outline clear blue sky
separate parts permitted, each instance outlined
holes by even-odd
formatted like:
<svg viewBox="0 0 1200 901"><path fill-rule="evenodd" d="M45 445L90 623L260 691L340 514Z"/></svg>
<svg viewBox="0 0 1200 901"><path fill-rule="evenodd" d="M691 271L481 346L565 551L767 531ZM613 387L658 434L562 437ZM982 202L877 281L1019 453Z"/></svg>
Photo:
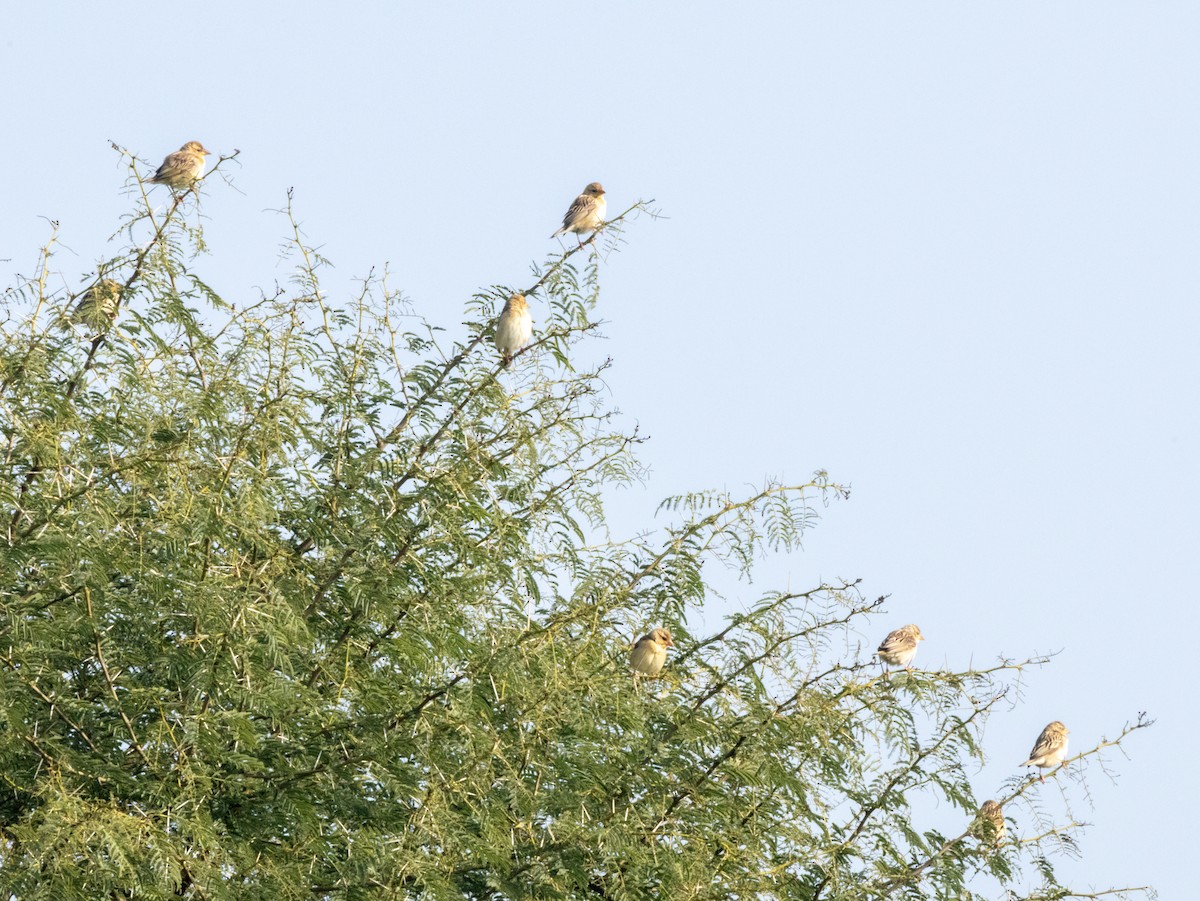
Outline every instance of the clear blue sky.
<svg viewBox="0 0 1200 901"><path fill-rule="evenodd" d="M928 667L1061 650L1052 666L1031 676L1021 706L990 723L982 795L1013 771L1046 721L1064 719L1081 750L1146 709L1159 724L1131 740L1117 786L1091 769L1092 809L1074 786L1074 813L1091 823L1081 863L1063 866L1086 884L1154 882L1167 899L1194 894L1192 816L1200 791L1194 754L1200 477L1200 255L1199 6L1193 2L743 3L604 3L20 3L0 13L5 133L0 208L0 281L31 270L50 217L63 223L59 266L80 276L95 264L127 203L112 139L155 161L191 138L222 154L241 149L235 190L211 182L204 203L214 286L233 302L290 274L275 263L288 187L311 239L335 262L332 290L382 264L426 316L453 326L474 289L525 281L570 200L592 179L607 187L611 212L652 197L668 219L635 223L626 248L606 263L601 303L613 401L648 433L649 485L614 498L613 519L624 530L646 527L660 496L705 487L741 488L771 475L798 482L820 467L855 490L810 534L804 553L773 561L731 604L778 585L861 575L867 593L893 595L878 631L916 620L928 637L919 659Z"/></svg>

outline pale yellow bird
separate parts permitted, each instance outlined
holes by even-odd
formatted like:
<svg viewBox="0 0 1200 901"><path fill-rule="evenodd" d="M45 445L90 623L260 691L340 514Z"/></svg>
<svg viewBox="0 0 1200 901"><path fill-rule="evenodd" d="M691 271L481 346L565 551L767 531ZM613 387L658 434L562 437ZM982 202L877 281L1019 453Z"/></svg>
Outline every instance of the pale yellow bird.
<svg viewBox="0 0 1200 901"><path fill-rule="evenodd" d="M889 633L878 648L876 654L883 663L893 666L903 666L911 672L912 668L911 664L916 655L918 643L925 638L916 624L908 624Z"/></svg>
<svg viewBox="0 0 1200 901"><path fill-rule="evenodd" d="M661 672L667 659L667 649L674 646L672 636L668 629L658 626L636 641L630 650L630 666L636 674L654 677Z"/></svg>
<svg viewBox="0 0 1200 901"><path fill-rule="evenodd" d="M532 320L528 304L523 294L513 294L507 301L498 319L495 335L495 345L500 352L505 366L510 366L514 355L529 342L532 336Z"/></svg>
<svg viewBox="0 0 1200 901"><path fill-rule="evenodd" d="M1053 721L1044 728L1038 738L1027 760L1021 766L1035 766L1041 769L1051 768L1063 762L1068 752L1068 737L1069 731L1061 721ZM1044 783L1044 774L1039 777Z"/></svg>
<svg viewBox="0 0 1200 901"><path fill-rule="evenodd" d="M97 333L107 330L115 319L123 286L119 282L109 279L102 279L82 294L71 315L71 322L82 324Z"/></svg>
<svg viewBox="0 0 1200 901"><path fill-rule="evenodd" d="M983 840L999 846L1006 836L1006 824L1001 806L995 800L987 800L981 806L978 812L974 828L974 832Z"/></svg>
<svg viewBox="0 0 1200 901"><path fill-rule="evenodd" d="M582 245L582 240L579 236L581 232L595 231L603 224L606 211L605 191L599 182L594 182L587 185L582 193L574 200L564 217L562 227L550 237L555 238L567 233L576 233L578 242Z"/></svg>
<svg viewBox="0 0 1200 901"><path fill-rule="evenodd" d="M168 155L150 180L153 183L164 184L175 190L188 188L203 174L205 166L205 157L211 154L199 141L189 141L178 150Z"/></svg>

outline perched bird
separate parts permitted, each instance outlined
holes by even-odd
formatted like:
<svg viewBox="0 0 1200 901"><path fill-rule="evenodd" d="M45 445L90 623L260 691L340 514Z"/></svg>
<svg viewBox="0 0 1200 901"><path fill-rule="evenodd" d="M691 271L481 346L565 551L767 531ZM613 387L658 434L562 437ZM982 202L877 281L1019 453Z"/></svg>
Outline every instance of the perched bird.
<svg viewBox="0 0 1200 901"><path fill-rule="evenodd" d="M916 624L908 624L889 633L878 648L876 654L884 664L895 666L903 666L911 672L912 668L911 664L917 652L918 643L925 638Z"/></svg>
<svg viewBox="0 0 1200 901"><path fill-rule="evenodd" d="M1061 721L1053 721L1043 729L1030 753L1030 757L1021 766L1035 766L1042 769L1052 768L1063 761L1068 752L1068 737L1069 731ZM1044 783L1044 775L1039 776Z"/></svg>
<svg viewBox="0 0 1200 901"><path fill-rule="evenodd" d="M495 345L502 355L503 361L506 367L511 365L514 354L526 345L532 337L532 320L528 304L524 295L514 293L507 301L498 319L495 335Z"/></svg>
<svg viewBox="0 0 1200 901"><path fill-rule="evenodd" d="M211 153L198 141L188 141L179 150L168 155L150 180L152 183L164 184L173 189L184 189L190 187L203 173L205 165L205 157Z"/></svg>
<svg viewBox="0 0 1200 901"><path fill-rule="evenodd" d="M550 237L555 238L567 233L575 233L580 244L582 244L579 234L586 231L595 231L603 224L606 211L605 191L598 181L587 185L584 190L573 202L564 217L562 227Z"/></svg>
<svg viewBox="0 0 1200 901"><path fill-rule="evenodd" d="M995 800L987 800L981 806L978 812L973 831L983 840L998 845L1003 841L1006 835L1006 825L1001 806Z"/></svg>
<svg viewBox="0 0 1200 901"><path fill-rule="evenodd" d="M102 279L82 294L70 317L71 322L83 324L97 333L104 331L110 326L116 317L119 300L123 287L119 282L109 279Z"/></svg>
<svg viewBox="0 0 1200 901"><path fill-rule="evenodd" d="M652 677L657 676L664 667L667 657L667 648L673 647L672 635L668 629L658 626L639 639L632 647L630 653L630 665L635 673Z"/></svg>

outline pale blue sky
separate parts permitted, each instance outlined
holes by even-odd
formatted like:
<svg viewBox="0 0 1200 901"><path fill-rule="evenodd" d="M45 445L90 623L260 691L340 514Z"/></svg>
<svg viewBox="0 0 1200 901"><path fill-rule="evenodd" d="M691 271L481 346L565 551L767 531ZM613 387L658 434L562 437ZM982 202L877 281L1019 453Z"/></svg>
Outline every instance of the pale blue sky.
<svg viewBox="0 0 1200 901"><path fill-rule="evenodd" d="M276 214L290 185L310 237L336 264L330 289L385 263L423 315L453 326L473 290L495 283L523 284L571 198L593 179L607 187L610 212L650 197L669 219L635 222L626 248L604 266L605 339L590 352L615 359L608 380L615 403L652 438L642 457L654 468L649 485L614 498L614 523L627 530L646 526L660 496L707 487L741 488L771 475L798 482L820 467L855 489L808 537L805 553L770 562L734 603L785 582L863 576L866 593L893 595L878 631L916 620L928 637L919 659L928 667L1062 650L1052 666L1030 677L1023 704L988 727L992 764L977 781L984 796L1020 763L1044 723L1059 717L1082 749L1145 709L1160 721L1131 741L1115 787L1094 768L1083 862L1062 867L1088 884L1154 882L1168 899L1193 893L1191 812L1200 797L1193 757L1198 583L1200 200L1200 4L1087 2L598 4L13 3L0 13L5 134L0 196L0 281L31 269L49 217L63 223L61 267L80 276L94 265L126 204L112 139L155 161L191 138L220 153L242 150L235 190L213 183L204 202L214 287L234 301L289 275L274 259L285 224Z"/></svg>

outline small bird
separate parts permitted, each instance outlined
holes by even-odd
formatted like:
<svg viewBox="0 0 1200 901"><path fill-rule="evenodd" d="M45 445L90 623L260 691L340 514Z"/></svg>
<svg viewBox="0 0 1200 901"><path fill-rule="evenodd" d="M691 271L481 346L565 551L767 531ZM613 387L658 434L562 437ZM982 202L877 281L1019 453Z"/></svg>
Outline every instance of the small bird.
<svg viewBox="0 0 1200 901"><path fill-rule="evenodd" d="M1068 752L1068 737L1069 731L1061 721L1053 721L1043 729L1030 753L1030 757L1021 766L1035 766L1042 769L1052 768L1063 761ZM1039 777L1044 783L1044 774Z"/></svg>
<svg viewBox="0 0 1200 901"><path fill-rule="evenodd" d="M118 282L111 279L101 279L98 283L86 290L81 296L70 317L71 322L83 324L97 333L105 331L115 319L123 286Z"/></svg>
<svg viewBox="0 0 1200 901"><path fill-rule="evenodd" d="M189 187L204 173L205 157L211 153L199 141L188 141L179 150L168 155L150 180L153 183L164 184L173 189L184 189Z"/></svg>
<svg viewBox="0 0 1200 901"><path fill-rule="evenodd" d="M912 669L911 663L917 652L918 643L925 638L916 624L908 624L889 633L876 651L876 654L884 664L895 666L904 666L910 673Z"/></svg>
<svg viewBox="0 0 1200 901"><path fill-rule="evenodd" d="M505 367L511 366L514 354L526 345L532 337L532 319L525 296L521 294L513 294L506 302L497 322L494 342L502 356Z"/></svg>
<svg viewBox="0 0 1200 901"><path fill-rule="evenodd" d="M973 830L982 839L998 846L1004 839L1006 835L1006 824L1000 804L993 800L987 800L981 806L978 812Z"/></svg>
<svg viewBox="0 0 1200 901"><path fill-rule="evenodd" d="M645 675L651 677L657 676L664 667L667 657L667 648L673 647L672 635L668 629L658 626L636 641L630 650L630 664L635 674Z"/></svg>
<svg viewBox="0 0 1200 901"><path fill-rule="evenodd" d="M594 232L603 224L606 211L605 191L599 182L594 182L587 185L582 193L574 200L564 217L562 227L550 237L555 238L567 233L576 233L578 242L582 247L582 241L579 234L588 230Z"/></svg>

